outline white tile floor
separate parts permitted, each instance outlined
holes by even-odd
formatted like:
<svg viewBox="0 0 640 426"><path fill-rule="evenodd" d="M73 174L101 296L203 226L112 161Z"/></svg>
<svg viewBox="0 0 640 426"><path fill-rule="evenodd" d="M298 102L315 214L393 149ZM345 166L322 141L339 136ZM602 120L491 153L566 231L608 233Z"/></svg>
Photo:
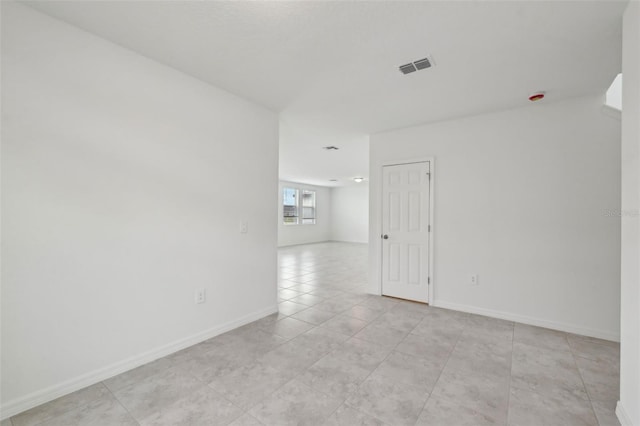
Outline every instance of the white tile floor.
<svg viewBox="0 0 640 426"><path fill-rule="evenodd" d="M350 425L593 425L619 425L613 412L618 395L619 344L391 299L366 295L367 247L359 244L325 243L280 249L280 312L172 355L28 411L0 425Z"/></svg>

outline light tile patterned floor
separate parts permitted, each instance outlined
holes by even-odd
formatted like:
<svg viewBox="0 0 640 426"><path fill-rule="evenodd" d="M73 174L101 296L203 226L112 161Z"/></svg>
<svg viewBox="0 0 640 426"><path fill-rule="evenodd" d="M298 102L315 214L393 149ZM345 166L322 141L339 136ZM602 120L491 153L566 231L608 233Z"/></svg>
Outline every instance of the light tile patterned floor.
<svg viewBox="0 0 640 426"><path fill-rule="evenodd" d="M279 254L280 279L279 284L280 312L172 355L28 411L0 425L257 425L524 425L618 425L613 411L618 398L619 344L366 294L367 246L357 244L325 243L283 248Z"/></svg>

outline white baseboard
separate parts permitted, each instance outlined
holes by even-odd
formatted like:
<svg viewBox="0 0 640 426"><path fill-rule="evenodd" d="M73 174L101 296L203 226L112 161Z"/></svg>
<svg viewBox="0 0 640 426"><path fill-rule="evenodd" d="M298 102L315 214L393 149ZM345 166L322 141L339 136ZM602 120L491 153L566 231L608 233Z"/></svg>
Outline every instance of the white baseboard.
<svg viewBox="0 0 640 426"><path fill-rule="evenodd" d="M615 413L622 426L634 426L632 423L630 418L624 408L621 402L622 401L618 401L616 407Z"/></svg>
<svg viewBox="0 0 640 426"><path fill-rule="evenodd" d="M278 248L282 248L298 246L302 245L319 244L326 243L332 241L327 239L328 240L317 240L305 242L299 242L281 243L283 244L278 243Z"/></svg>
<svg viewBox="0 0 640 426"><path fill-rule="evenodd" d="M360 240L347 240L339 239L341 240L333 239L332 239L328 241L331 242L344 243L363 244L368 244L369 242L368 240L364 241Z"/></svg>
<svg viewBox="0 0 640 426"><path fill-rule="evenodd" d="M438 300L434 300L431 306L438 307L475 314L512 321L561 331L612 341L620 342L620 334L602 330L592 329L564 323L535 318L512 313L493 310L481 308Z"/></svg>
<svg viewBox="0 0 640 426"><path fill-rule="evenodd" d="M42 404L97 383L188 347L274 313L278 311L278 305L272 306L252 313L237 319L181 339L132 357L98 369L49 387L7 402L0 407L0 421Z"/></svg>

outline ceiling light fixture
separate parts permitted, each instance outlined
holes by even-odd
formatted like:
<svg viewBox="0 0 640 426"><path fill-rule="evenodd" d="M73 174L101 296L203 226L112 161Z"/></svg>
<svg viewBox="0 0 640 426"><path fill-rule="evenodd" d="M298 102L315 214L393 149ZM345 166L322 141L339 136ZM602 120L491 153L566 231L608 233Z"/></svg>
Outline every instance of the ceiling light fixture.
<svg viewBox="0 0 640 426"><path fill-rule="evenodd" d="M360 183L364 181L364 178L360 177L357 177L353 179L355 182Z"/></svg>

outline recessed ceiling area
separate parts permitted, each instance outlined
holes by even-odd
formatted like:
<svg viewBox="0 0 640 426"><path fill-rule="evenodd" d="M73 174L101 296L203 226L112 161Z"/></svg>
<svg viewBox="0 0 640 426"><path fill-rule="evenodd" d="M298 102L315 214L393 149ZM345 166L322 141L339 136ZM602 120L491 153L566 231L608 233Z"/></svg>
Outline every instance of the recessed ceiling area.
<svg viewBox="0 0 640 426"><path fill-rule="evenodd" d="M228 91L277 111L281 116L280 179L327 186L353 185L353 177L368 176L368 135L412 125L516 107L536 108L526 99L532 91L545 90L545 103L590 94L603 94L621 67L621 17L627 1L318 2L82 1L41 1L26 3L39 10ZM397 67L426 57L433 58L433 67L403 75ZM332 144L340 150L322 150Z"/></svg>

